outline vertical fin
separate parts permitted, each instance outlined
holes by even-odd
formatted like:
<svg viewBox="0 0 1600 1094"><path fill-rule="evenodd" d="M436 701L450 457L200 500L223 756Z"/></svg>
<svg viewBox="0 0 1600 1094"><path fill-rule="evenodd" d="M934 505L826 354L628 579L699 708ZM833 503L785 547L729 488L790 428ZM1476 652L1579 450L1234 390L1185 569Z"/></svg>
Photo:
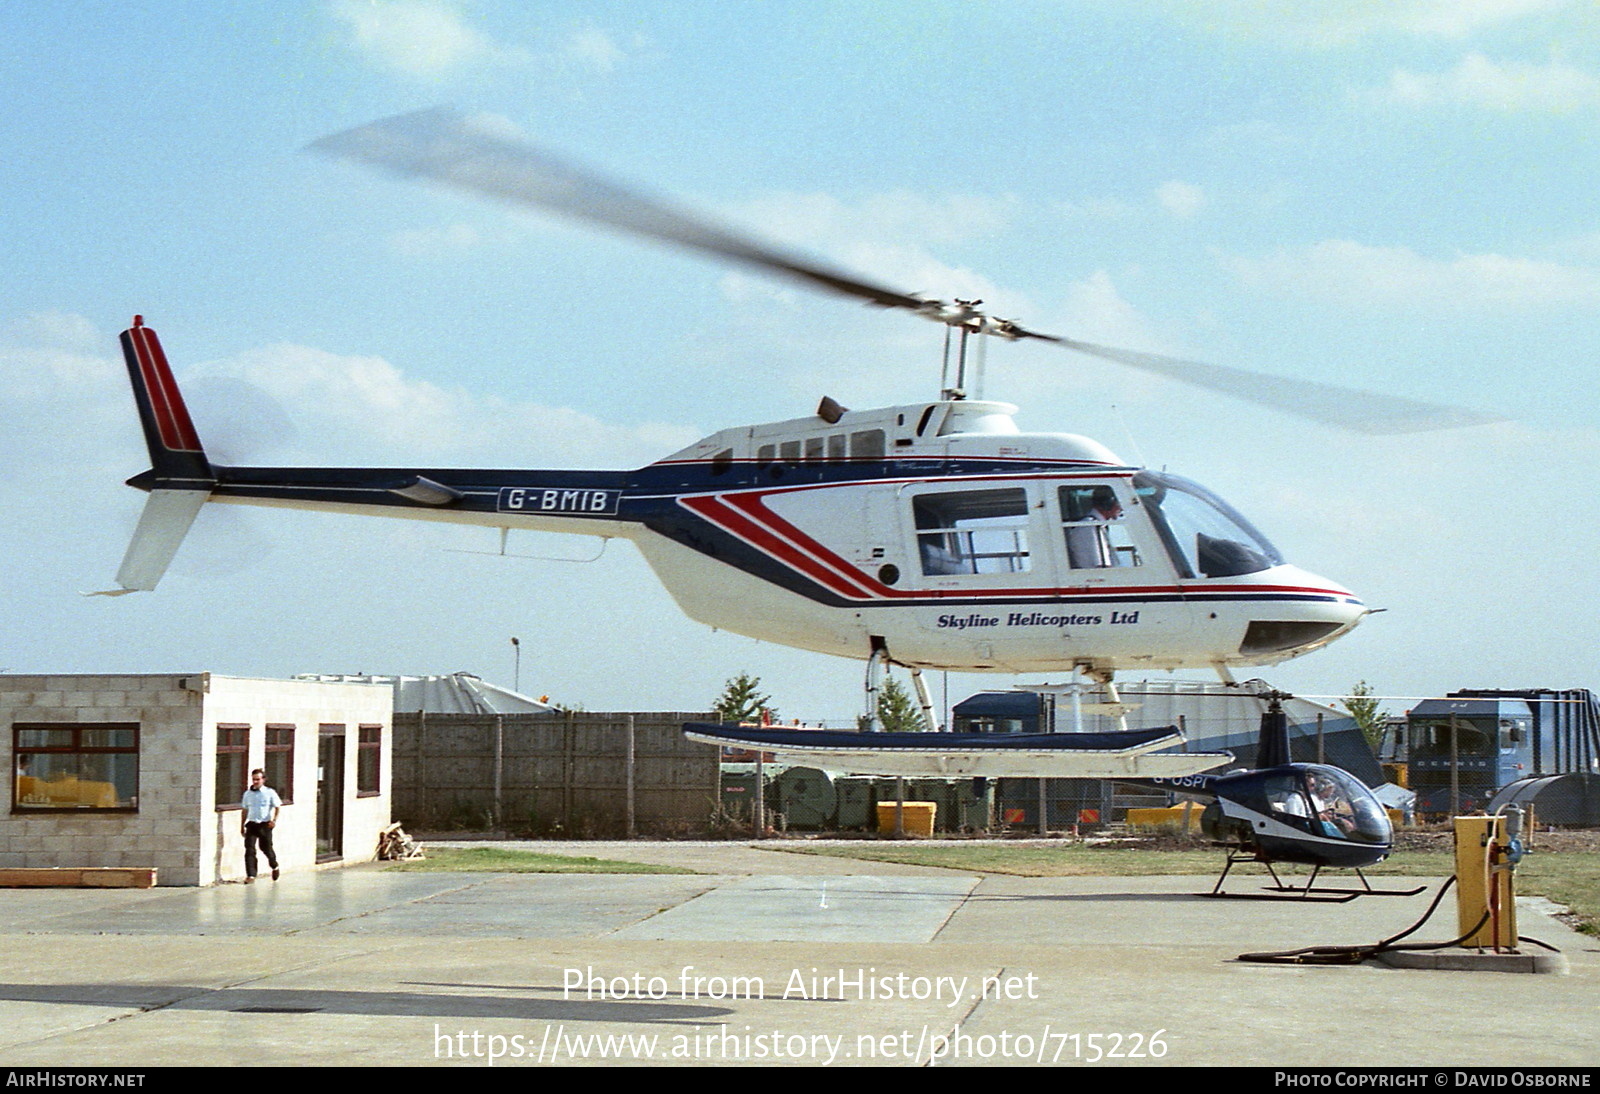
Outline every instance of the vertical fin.
<svg viewBox="0 0 1600 1094"><path fill-rule="evenodd" d="M217 481L155 332L144 326L142 316L135 316L131 327L119 336L153 469L129 481L150 494L116 577L119 588L85 595L122 595L129 592L154 590Z"/></svg>
<svg viewBox="0 0 1600 1094"><path fill-rule="evenodd" d="M121 334L120 339L153 468L158 478L164 480L214 481L212 471L185 404L155 332L143 324L142 316L135 316L132 326Z"/></svg>

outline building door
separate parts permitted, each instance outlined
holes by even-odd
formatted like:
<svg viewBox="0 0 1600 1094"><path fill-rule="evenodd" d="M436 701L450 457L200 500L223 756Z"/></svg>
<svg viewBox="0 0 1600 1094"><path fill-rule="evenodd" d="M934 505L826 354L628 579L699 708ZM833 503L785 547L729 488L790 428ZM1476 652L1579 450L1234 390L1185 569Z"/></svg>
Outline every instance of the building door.
<svg viewBox="0 0 1600 1094"><path fill-rule="evenodd" d="M317 810L317 862L341 859L343 854L344 802L345 727L341 725L321 725L319 734L318 751Z"/></svg>

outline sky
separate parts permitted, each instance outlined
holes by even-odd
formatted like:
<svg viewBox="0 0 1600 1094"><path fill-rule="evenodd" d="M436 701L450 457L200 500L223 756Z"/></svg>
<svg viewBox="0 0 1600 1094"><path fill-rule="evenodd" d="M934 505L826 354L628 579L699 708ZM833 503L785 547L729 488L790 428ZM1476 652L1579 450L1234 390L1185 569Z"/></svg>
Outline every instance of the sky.
<svg viewBox="0 0 1600 1094"><path fill-rule="evenodd" d="M157 591L112 599L78 595L109 587L145 497L122 483L147 465L115 339L136 312L160 333L212 457L242 463L624 468L644 464L719 428L809 415L823 393L857 409L936 396L941 329L664 248L422 186L304 152L317 137L403 111L448 104L485 116L570 159L901 291L972 297L1038 331L1487 411L1507 422L1382 439L1341 432L1032 343L993 348L986 395L1018 404L1021 429L1091 434L1127 460L1197 478L1246 513L1293 563L1344 584L1382 612L1328 648L1256 674L1304 695L1341 694L1363 679L1380 695L1426 697L1460 687L1600 687L1592 563L1600 536L1600 409L1593 393L1600 336L1600 24L1592 0L1011 0L1007 3L325 0L263 4L13 2L0 9L0 209L0 672L473 673L509 686L520 637L522 690L586 709L705 709L735 673L758 674L781 715L848 720L861 705L861 665L719 632L683 617L629 544L514 532L504 559L493 530L209 505ZM1043 677L950 676L949 698Z"/></svg>

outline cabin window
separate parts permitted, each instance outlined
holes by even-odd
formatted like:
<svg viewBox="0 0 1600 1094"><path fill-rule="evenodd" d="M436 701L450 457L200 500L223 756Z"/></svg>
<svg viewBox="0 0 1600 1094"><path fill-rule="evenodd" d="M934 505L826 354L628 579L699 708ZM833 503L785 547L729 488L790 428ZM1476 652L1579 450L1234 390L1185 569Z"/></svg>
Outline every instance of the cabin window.
<svg viewBox="0 0 1600 1094"><path fill-rule="evenodd" d="M1026 493L1021 487L993 490L922 494L913 499L913 514L924 575L993 574L1025 572L1031 568L1026 533L1028 513Z"/></svg>
<svg viewBox="0 0 1600 1094"><path fill-rule="evenodd" d="M1305 795L1302 781L1297 774L1267 775L1262 783L1270 813L1280 820L1286 819L1298 827L1308 828L1313 811Z"/></svg>
<svg viewBox="0 0 1600 1094"><path fill-rule="evenodd" d="M842 433L827 436L827 458L831 461L842 461L848 457L848 436Z"/></svg>
<svg viewBox="0 0 1600 1094"><path fill-rule="evenodd" d="M882 459L886 451L884 430L874 429L852 433L850 437L850 456L855 459Z"/></svg>
<svg viewBox="0 0 1600 1094"><path fill-rule="evenodd" d="M758 464L763 467L773 462L776 457L776 449L774 445L768 444L759 447L757 456Z"/></svg>
<svg viewBox="0 0 1600 1094"><path fill-rule="evenodd" d="M127 812L138 811L139 723L14 723L13 728L14 781L12 811Z"/></svg>
<svg viewBox="0 0 1600 1094"><path fill-rule="evenodd" d="M733 467L733 452L731 448L718 452L713 458L710 465L711 475L718 476L726 474Z"/></svg>
<svg viewBox="0 0 1600 1094"><path fill-rule="evenodd" d="M1073 569L1087 569L1140 566L1142 560L1125 524L1121 502L1113 487L1103 484L1066 486L1060 488L1059 497L1069 564Z"/></svg>
<svg viewBox="0 0 1600 1094"><path fill-rule="evenodd" d="M824 447L825 439L821 437L809 437L804 440L804 456L806 460L822 460L824 456Z"/></svg>
<svg viewBox="0 0 1600 1094"><path fill-rule="evenodd" d="M799 440L782 442L779 449L782 460L791 464L799 462L801 455L801 445Z"/></svg>

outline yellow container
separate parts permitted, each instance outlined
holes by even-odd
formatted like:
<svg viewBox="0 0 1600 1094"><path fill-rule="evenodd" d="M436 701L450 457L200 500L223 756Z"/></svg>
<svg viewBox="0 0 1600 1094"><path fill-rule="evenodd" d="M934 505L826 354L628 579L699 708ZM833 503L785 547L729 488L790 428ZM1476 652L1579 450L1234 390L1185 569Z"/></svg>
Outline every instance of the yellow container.
<svg viewBox="0 0 1600 1094"><path fill-rule="evenodd" d="M904 821L904 831L906 835L929 837L933 834L937 808L937 802L907 801L903 803ZM879 802L877 806L878 832L883 835L893 835L896 831L896 815L899 808L895 802Z"/></svg>
<svg viewBox="0 0 1600 1094"><path fill-rule="evenodd" d="M1129 828L1168 831L1197 831L1204 806L1196 802L1184 802L1171 807L1157 808L1131 808L1126 811L1125 822Z"/></svg>

